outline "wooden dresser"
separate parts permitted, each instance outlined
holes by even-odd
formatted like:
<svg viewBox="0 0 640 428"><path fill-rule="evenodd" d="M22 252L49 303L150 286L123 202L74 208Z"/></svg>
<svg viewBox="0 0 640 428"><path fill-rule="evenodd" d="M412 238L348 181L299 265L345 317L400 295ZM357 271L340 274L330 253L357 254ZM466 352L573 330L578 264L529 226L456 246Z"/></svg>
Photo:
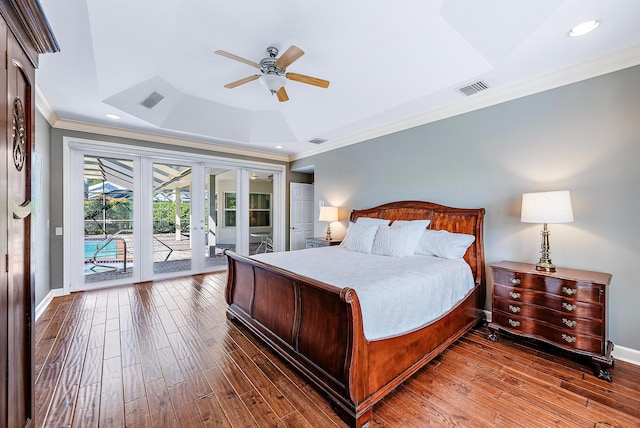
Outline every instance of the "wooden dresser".
<svg viewBox="0 0 640 428"><path fill-rule="evenodd" d="M614 363L611 354L613 343L607 340L606 315L607 290L612 275L605 273L563 268L557 268L556 272L548 273L535 270L535 265L515 262L505 261L491 265L493 282L492 313L492 321L489 325L490 332L489 339L493 341L497 340L496 331L502 330L513 334L537 339L571 352L591 358L596 374L599 378L612 381L608 369Z"/></svg>

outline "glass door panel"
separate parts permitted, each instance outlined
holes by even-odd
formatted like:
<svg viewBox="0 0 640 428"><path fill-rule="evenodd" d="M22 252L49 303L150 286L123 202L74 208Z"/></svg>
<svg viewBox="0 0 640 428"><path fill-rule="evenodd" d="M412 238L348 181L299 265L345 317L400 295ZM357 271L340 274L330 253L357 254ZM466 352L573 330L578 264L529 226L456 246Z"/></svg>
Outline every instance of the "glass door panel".
<svg viewBox="0 0 640 428"><path fill-rule="evenodd" d="M268 252L272 252L274 248L273 243L273 212L272 208L273 190L273 174L256 171L249 172L249 197L248 201L249 235L249 254L255 254Z"/></svg>
<svg viewBox="0 0 640 428"><path fill-rule="evenodd" d="M191 167L162 163L153 163L152 171L153 187L152 197L153 223L153 274L164 274L192 270L191 199Z"/></svg>
<svg viewBox="0 0 640 428"><path fill-rule="evenodd" d="M84 162L84 284L91 284L129 278L133 276L135 253L133 236L134 212L134 196L133 185L134 169L132 160L85 155Z"/></svg>
<svg viewBox="0 0 640 428"><path fill-rule="evenodd" d="M237 218L236 214L237 202L236 196L237 186L237 174L235 170L216 168L205 168L205 204L204 208L205 228L207 232L205 244L205 271L226 269L226 259L223 253L224 249L237 250Z"/></svg>
<svg viewBox="0 0 640 428"><path fill-rule="evenodd" d="M204 201L204 228L206 232L204 252L205 261L204 266L204 271L222 270L226 268L226 259L223 253L225 249L236 250L235 220L235 190L236 172L218 168L205 168L204 177L205 196Z"/></svg>

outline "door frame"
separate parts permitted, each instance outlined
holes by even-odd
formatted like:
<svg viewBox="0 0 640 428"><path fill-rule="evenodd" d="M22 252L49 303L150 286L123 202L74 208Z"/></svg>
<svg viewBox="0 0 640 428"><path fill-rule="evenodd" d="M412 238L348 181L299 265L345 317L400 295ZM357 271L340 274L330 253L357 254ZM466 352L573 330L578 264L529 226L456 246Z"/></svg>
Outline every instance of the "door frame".
<svg viewBox="0 0 640 428"><path fill-rule="evenodd" d="M249 189L249 171L267 171L273 174L273 245L275 251L281 251L285 249L286 165L257 161L238 159L174 150L148 148L139 146L64 136L63 141L63 264L63 292L67 294L80 288L71 286L78 284L78 272L74 276L72 255L79 259L72 243L78 238L78 231L73 229L74 222L72 192L73 186L82 186L82 183L73 183L71 165L77 153L87 151L105 154L109 157L141 158L140 166L143 179L137 182L148 180L150 175L147 170L153 162L172 162L193 166L192 193L196 186L202 186L202 194L198 189L194 197L200 197L198 215L204 215L204 167L226 168L237 171L238 183L238 190L244 193ZM248 252L248 221L246 221L247 231L237 227L237 252ZM139 197L133 199L144 200L149 199L145 192L152 188L150 181L137 184ZM150 218L151 203L140 205L137 210L134 204L134 210L143 218ZM149 270L136 269L140 274L139 281L161 279L157 276L149 277ZM192 263L192 270L180 272L172 276L184 276L201 272L195 271ZM137 247L142 251L150 251L144 237ZM100 287L110 286L109 282L103 282ZM239 206L241 213L245 211L244 206ZM195 263L195 267L204 268L199 263ZM248 192L246 202L241 203L248 205ZM145 226L142 222L138 228Z"/></svg>

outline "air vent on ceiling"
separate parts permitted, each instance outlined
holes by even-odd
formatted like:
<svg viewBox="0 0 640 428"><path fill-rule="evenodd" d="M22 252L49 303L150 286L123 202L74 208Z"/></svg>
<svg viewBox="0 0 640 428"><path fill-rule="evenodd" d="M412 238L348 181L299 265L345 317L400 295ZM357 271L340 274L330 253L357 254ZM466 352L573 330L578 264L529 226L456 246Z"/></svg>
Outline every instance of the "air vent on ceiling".
<svg viewBox="0 0 640 428"><path fill-rule="evenodd" d="M154 91L145 99L140 103L143 106L149 109L151 109L154 107L161 101L165 98L164 96Z"/></svg>
<svg viewBox="0 0 640 428"><path fill-rule="evenodd" d="M326 139L316 138L308 141L311 143L316 144L321 144L326 142L327 141Z"/></svg>
<svg viewBox="0 0 640 428"><path fill-rule="evenodd" d="M481 91L485 90L489 88L489 86L486 82L482 81L477 81L472 83L458 89L458 91L464 95L468 96L473 95Z"/></svg>

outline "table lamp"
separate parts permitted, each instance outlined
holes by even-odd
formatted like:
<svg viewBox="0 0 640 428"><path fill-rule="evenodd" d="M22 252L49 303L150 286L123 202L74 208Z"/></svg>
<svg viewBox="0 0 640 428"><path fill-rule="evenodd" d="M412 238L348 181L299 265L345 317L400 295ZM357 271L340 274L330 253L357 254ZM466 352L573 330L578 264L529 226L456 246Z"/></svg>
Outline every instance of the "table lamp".
<svg viewBox="0 0 640 428"><path fill-rule="evenodd" d="M331 241L331 234L330 223L334 221L338 221L338 207L322 206L320 208L319 221L327 221L326 237L325 237L327 241Z"/></svg>
<svg viewBox="0 0 640 428"><path fill-rule="evenodd" d="M543 223L541 250L541 257L539 261L536 265L536 270L548 272L555 272L556 268L550 259L549 232L547 228L547 224L552 223L564 223L574 221L569 191L554 191L550 192L524 193L522 199L521 222L534 223Z"/></svg>

